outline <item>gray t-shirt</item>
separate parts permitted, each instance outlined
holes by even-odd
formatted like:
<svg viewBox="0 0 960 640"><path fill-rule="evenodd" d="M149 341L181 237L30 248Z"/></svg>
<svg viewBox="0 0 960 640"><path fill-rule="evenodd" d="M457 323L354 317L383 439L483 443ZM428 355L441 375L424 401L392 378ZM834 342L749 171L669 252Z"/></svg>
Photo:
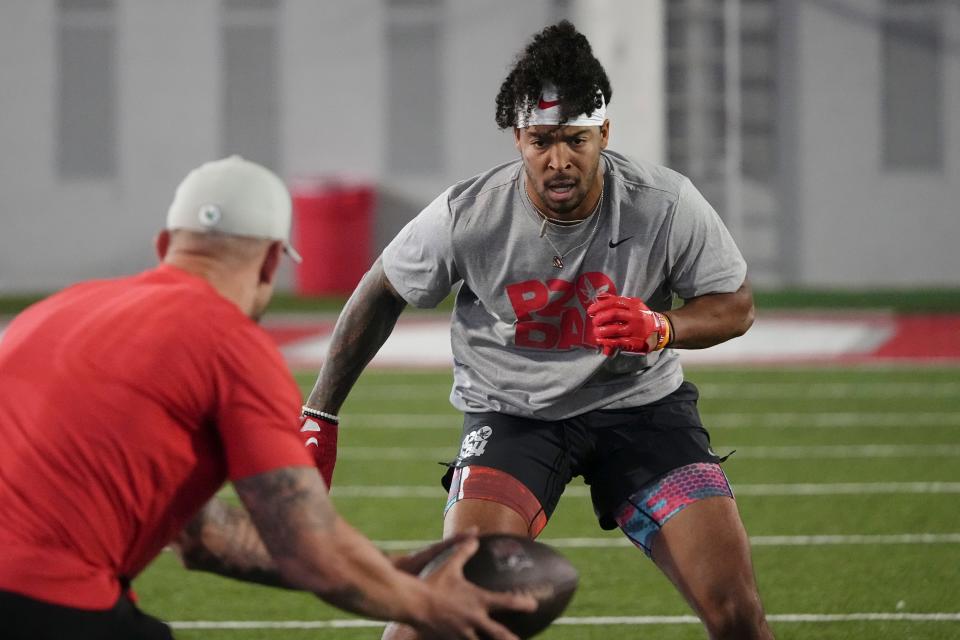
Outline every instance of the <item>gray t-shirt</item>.
<svg viewBox="0 0 960 640"><path fill-rule="evenodd" d="M600 156L605 177L604 196L598 212L573 228L548 224L545 237L540 237L541 220L524 193L525 174L519 159L451 186L408 223L383 252L382 259L387 279L408 303L417 307L434 307L461 281L450 326L455 376L450 402L463 412L492 411L547 420L559 420L600 408L623 408L648 404L674 391L684 379L677 354L669 348L646 356L623 354L605 358L595 346L585 309L603 292L642 298L653 310L669 310L673 292L685 299L705 294L735 292L745 280L746 264L718 215L687 178L665 167L639 163L607 150ZM553 265L557 253L562 254L562 270Z"/></svg>

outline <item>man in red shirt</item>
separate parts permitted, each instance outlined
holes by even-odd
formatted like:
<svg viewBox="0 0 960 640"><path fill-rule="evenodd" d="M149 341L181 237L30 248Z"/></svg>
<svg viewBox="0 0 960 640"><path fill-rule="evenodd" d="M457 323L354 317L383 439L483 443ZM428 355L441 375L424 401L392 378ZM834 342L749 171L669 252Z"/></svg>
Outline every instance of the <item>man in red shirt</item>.
<svg viewBox="0 0 960 640"><path fill-rule="evenodd" d="M196 168L180 185L155 245L162 265L132 277L79 283L25 310L9 326L0 345L0 608L5 638L171 638L170 627L138 610L129 596L129 583L166 545L174 543L186 565L242 579L312 591L335 606L370 617L405 621L436 637L473 637L478 630L498 638L515 637L488 616L491 607L532 608L531 598L485 592L465 582L460 569L477 544L467 535L444 569L425 582L410 576L447 544L391 562L334 511L312 452L335 446L335 434L318 431L314 422L301 434L296 419L301 396L277 349L256 322L269 303L282 251L300 259L288 242L291 212L289 193L279 178L265 168L235 156ZM227 478L232 481L246 510L211 499ZM329 482L331 455L322 450L317 457Z"/></svg>

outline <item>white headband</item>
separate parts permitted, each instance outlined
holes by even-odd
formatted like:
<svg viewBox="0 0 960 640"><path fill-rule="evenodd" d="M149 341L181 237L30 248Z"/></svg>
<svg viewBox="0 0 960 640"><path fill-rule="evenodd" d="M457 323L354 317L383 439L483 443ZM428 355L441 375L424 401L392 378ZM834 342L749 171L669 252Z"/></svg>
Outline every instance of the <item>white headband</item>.
<svg viewBox="0 0 960 640"><path fill-rule="evenodd" d="M560 103L556 88L551 85L545 85L536 104L527 104L530 108L529 116L524 108L518 109L517 116L517 128L524 128L539 125L557 125L561 123ZM563 125L568 126L602 126L606 119L606 104L601 91L597 91L600 96L601 106L593 110L592 114L583 113L577 116L569 118Z"/></svg>

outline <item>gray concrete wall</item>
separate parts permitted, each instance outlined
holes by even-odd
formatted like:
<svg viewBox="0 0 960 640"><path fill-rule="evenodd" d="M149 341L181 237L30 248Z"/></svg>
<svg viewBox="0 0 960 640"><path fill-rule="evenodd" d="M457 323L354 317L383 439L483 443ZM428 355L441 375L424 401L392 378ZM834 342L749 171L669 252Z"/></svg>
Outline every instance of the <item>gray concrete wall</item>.
<svg viewBox="0 0 960 640"><path fill-rule="evenodd" d="M115 57L117 171L110 179L63 179L58 174L58 9L56 0L13 0L0 4L0 113L0 141L5 151L0 160L0 293L50 290L83 278L112 276L142 269L154 263L150 242L161 225L174 188L187 171L203 161L238 150L225 148L221 121L225 97L222 50L224 4L217 0L126 0L115 2ZM441 113L435 121L409 123L424 135L437 137L427 148L438 148L439 165L436 171L409 171L387 163L391 135L390 54L387 39L390 5L383 0L283 0L277 13L277 152L274 169L294 184L318 177L376 184L381 193L375 220L374 253L378 252L402 225L448 184L515 156L511 132L498 132L493 120L494 98L513 58L534 32L560 17L557 4L548 0L443 0L437 4L439 104L402 105L408 112ZM626 96L655 96L645 103L651 112L659 113L657 73L631 78L626 58L656 61L657 40L648 38L626 47L622 24L617 46L608 51L598 45L598 54L616 70L620 108L626 112ZM645 119L646 126L618 128L618 147L647 157L661 153L662 121ZM605 8L654 6L661 0L610 0ZM584 11L591 16L590 29L605 38L604 21ZM281 272L281 288L294 286L290 265ZM423 158L411 158L411 166L423 166ZM254 113L246 126L259 126Z"/></svg>
<svg viewBox="0 0 960 640"><path fill-rule="evenodd" d="M944 2L944 32L952 43L943 57L943 115L944 155L942 171L884 169L881 148L882 121L880 31L870 17L882 15L880 0L864 0L855 4L858 14L838 14L830 9L838 3L797 3L796 87L792 110L796 115L794 196L797 260L794 281L807 285L856 286L960 285L960 195L960 43L960 7Z"/></svg>
<svg viewBox="0 0 960 640"><path fill-rule="evenodd" d="M57 171L56 110L56 3L16 0L0 5L0 67L2 71L0 165L0 293L54 289L82 278L109 276L133 271L153 263L151 239L161 225L175 185L192 166L217 153L217 44L209 29L215 22L215 2L208 1L191 4L191 20L183 20L182 3L120 2L117 21L118 148L118 172L109 180L60 179Z"/></svg>
<svg viewBox="0 0 960 640"><path fill-rule="evenodd" d="M664 164L666 155L666 129L664 8L660 0L585 0L574 5L571 19L590 40L594 53L604 66L614 92L608 114L611 121L611 147L636 158Z"/></svg>
<svg viewBox="0 0 960 640"><path fill-rule="evenodd" d="M389 4L383 0L283 0L277 16L277 171L293 182L305 177L332 176L375 183L381 194L376 214L374 249L378 251L409 218L446 185L515 155L510 132L497 132L492 116L494 96L513 58L533 33L565 11L591 39L614 84L612 146L631 155L662 161L664 137L662 0L584 0L562 3L545 0L444 0L439 3L438 75L439 103L437 122L417 122L417 130L434 136L443 162L435 171L408 172L390 164L390 96ZM175 185L194 165L225 153L221 129L224 95L221 50L223 4L218 0L125 0L116 2L116 175L107 180L63 179L58 175L58 25L56 0L9 0L0 4L0 239L0 294L54 289L77 280L132 272L153 264L150 241L161 224ZM960 56L956 56L960 8L945 3L949 54L944 56L944 164L936 174L884 170L879 156L880 77L878 31L837 19L827 8L834 2L786 3L791 34L782 34L791 58L782 81L791 107L784 110L784 167L791 167L780 204L788 258L786 282L827 286L957 284L960 256L952 247L960 236L960 131ZM877 12L880 0L865 0L854 6ZM293 286L291 269L285 266L281 287ZM425 166L421 158L412 158L411 166Z"/></svg>
<svg viewBox="0 0 960 640"><path fill-rule="evenodd" d="M5 151L0 160L0 293L51 290L83 278L112 276L141 269L154 263L149 243L162 222L175 185L194 165L229 152L220 137L224 93L221 65L222 7L220 0L117 1L115 53L117 172L109 179L63 179L57 174L57 88L58 14L55 0L13 0L0 4L0 143ZM389 113L387 32L388 4L382 0L284 0L278 16L279 159L273 168L294 184L305 178L326 177L377 184L385 193L377 213L375 248L379 248L424 204L448 183L506 159L513 151L509 134L498 133L493 122L493 98L512 56L532 33L555 18L551 1L535 0L518 4L506 0L442 2L440 56L443 121L422 126L442 144L443 168L428 175L397 176L386 164ZM282 274L282 287L293 286L289 265Z"/></svg>

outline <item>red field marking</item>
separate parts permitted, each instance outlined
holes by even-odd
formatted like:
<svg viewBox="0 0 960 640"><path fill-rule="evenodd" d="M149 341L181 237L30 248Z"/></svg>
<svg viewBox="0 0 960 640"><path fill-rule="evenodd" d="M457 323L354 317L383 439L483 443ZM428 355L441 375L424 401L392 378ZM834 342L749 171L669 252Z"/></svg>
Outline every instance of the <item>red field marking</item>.
<svg viewBox="0 0 960 640"><path fill-rule="evenodd" d="M263 327L278 346L282 346L304 338L319 335L331 334L336 321L330 320L318 320L305 315L303 318L289 317L278 319L264 320Z"/></svg>
<svg viewBox="0 0 960 640"><path fill-rule="evenodd" d="M896 332L890 339L872 354L872 357L886 359L960 359L960 315L948 314L899 316L896 320Z"/></svg>

